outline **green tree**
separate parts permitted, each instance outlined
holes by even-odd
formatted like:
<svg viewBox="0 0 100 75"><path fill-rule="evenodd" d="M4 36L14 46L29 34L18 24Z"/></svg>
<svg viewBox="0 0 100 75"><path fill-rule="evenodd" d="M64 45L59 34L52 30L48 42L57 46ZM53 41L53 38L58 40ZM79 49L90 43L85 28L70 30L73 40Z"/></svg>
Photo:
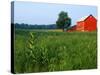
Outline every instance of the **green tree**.
<svg viewBox="0 0 100 75"><path fill-rule="evenodd" d="M67 31L66 30L71 24L71 18L69 17L67 12L61 11L59 14L59 16L56 22L57 27L63 29L63 31Z"/></svg>

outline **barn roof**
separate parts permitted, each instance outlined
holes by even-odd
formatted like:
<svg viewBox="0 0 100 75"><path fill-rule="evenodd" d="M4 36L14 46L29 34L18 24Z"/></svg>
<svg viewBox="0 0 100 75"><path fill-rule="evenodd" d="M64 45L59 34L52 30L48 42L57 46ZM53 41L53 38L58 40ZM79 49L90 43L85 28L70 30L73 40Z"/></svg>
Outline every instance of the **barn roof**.
<svg viewBox="0 0 100 75"><path fill-rule="evenodd" d="M90 16L85 16L79 19L78 21L83 21L90 17L91 16L95 18L96 19L93 15L88 15Z"/></svg>
<svg viewBox="0 0 100 75"><path fill-rule="evenodd" d="M70 26L69 28L66 29L68 30L73 28L77 26L76 25L72 25L74 26Z"/></svg>

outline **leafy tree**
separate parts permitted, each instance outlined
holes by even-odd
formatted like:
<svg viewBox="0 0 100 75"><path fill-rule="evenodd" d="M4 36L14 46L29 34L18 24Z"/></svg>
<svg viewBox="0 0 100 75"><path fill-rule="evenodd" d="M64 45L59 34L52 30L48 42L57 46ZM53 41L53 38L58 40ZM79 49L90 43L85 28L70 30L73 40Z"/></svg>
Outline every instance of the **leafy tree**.
<svg viewBox="0 0 100 75"><path fill-rule="evenodd" d="M69 17L67 12L61 11L59 15L58 20L56 22L57 27L63 29L64 32L71 24L71 18Z"/></svg>

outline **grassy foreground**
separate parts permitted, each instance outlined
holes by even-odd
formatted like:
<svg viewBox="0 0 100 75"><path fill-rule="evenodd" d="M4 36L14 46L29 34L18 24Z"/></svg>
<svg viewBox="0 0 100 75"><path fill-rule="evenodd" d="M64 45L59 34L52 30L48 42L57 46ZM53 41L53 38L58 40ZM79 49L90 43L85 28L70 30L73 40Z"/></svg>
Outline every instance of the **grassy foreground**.
<svg viewBox="0 0 100 75"><path fill-rule="evenodd" d="M36 72L40 72L55 71L73 70L90 69L98 68L97 67L97 37L96 32L47 32L23 30L16 30L15 33L15 45L14 49L15 53L15 61L14 59L15 65L15 69L14 69L16 73Z"/></svg>

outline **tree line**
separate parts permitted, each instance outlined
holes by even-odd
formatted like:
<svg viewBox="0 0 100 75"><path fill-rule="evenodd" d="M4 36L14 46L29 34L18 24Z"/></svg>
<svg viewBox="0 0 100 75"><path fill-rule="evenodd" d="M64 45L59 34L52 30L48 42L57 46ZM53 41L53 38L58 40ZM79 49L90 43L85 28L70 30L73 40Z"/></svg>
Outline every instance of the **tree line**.
<svg viewBox="0 0 100 75"><path fill-rule="evenodd" d="M35 25L29 24L24 24L26 23L18 24L20 23L17 23L13 24L16 29L57 29L57 28L56 24L51 24L45 25L41 25L33 24Z"/></svg>

